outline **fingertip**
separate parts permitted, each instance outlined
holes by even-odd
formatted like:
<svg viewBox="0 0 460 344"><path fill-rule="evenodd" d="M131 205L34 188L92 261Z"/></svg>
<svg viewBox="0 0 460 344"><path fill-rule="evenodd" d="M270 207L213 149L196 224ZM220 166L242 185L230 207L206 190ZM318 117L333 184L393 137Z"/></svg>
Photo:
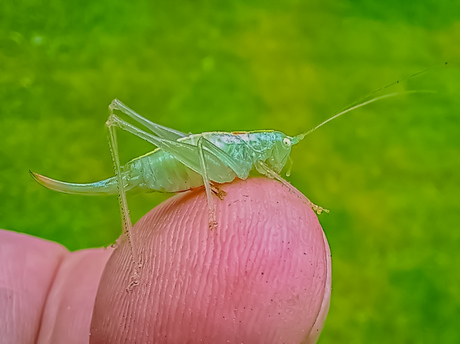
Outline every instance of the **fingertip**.
<svg viewBox="0 0 460 344"><path fill-rule="evenodd" d="M125 291L132 271L132 261L126 239L122 242L109 260L99 288L91 326L91 343L105 342L117 339L141 342L149 340L157 342L169 341L174 342L206 342L239 341L255 343L299 342L310 338L312 329L320 330L326 314L330 289L330 260L327 242L315 214L299 197L276 181L265 178L256 178L222 185L227 194L222 201L215 199L218 228L210 232L205 192L198 190L173 197L148 213L134 226L133 233L143 261L139 284L130 294Z"/></svg>

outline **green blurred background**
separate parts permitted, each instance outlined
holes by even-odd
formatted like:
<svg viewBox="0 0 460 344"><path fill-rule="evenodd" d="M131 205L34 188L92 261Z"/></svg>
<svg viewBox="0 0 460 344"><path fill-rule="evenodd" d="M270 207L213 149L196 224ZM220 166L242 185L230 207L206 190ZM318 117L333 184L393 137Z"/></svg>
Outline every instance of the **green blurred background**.
<svg viewBox="0 0 460 344"><path fill-rule="evenodd" d="M122 230L116 197L89 198L55 193L40 186L29 177L28 169L62 180L84 182L102 179L113 173L104 125L110 100L118 98L143 115L159 123L186 132L276 129L292 135L309 129L374 90L397 80L403 81L378 93L382 94L411 89L431 89L438 93L405 95L378 102L341 117L311 134L293 150L294 167L290 181L313 201L331 210L331 214L319 216L333 254L333 293L330 311L320 343L459 343L460 303L460 230L460 138L460 74L457 59L460 55L460 2L448 1L291 1L67 1L9 0L0 2L0 227L60 242L72 250L111 244ZM163 194L142 194L128 197L134 222L168 196ZM121 157L124 162L152 149L148 144L121 132L119 136ZM404 80L409 75L430 67L427 73Z"/></svg>

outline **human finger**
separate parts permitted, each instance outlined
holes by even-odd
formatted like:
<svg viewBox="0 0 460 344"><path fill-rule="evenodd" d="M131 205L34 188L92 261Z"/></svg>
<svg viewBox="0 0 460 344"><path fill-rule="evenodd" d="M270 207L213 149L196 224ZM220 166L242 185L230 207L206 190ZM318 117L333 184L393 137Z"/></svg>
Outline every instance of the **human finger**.
<svg viewBox="0 0 460 344"><path fill-rule="evenodd" d="M330 257L328 244L316 216L307 204L287 188L275 181L264 178L254 178L221 186L227 194L222 201L215 199L218 228L210 232L208 225L208 210L204 191L198 190L173 197L150 212L136 224L132 231L134 243L143 264L140 270L139 285L128 291L133 265L130 248L126 240L122 241L111 257L103 274L97 296L91 326L91 343L118 343L125 342L148 343L218 343L222 342L237 343L311 343L316 341L327 313L330 295Z"/></svg>

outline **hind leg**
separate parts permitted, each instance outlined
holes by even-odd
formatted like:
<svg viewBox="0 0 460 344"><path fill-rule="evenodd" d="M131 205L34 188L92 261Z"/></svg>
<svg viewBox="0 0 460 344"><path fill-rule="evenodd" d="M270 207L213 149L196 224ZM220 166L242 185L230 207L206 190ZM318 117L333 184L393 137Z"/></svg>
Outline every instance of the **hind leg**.
<svg viewBox="0 0 460 344"><path fill-rule="evenodd" d="M122 219L123 233L126 234L129 246L130 246L134 267L130 282L126 291L130 291L139 284L139 269L141 266L135 241L132 232L132 224L130 219L128 207L121 173L115 127L115 125L111 120L110 116L106 123L109 131L109 144L117 180L119 195L118 195L121 214Z"/></svg>

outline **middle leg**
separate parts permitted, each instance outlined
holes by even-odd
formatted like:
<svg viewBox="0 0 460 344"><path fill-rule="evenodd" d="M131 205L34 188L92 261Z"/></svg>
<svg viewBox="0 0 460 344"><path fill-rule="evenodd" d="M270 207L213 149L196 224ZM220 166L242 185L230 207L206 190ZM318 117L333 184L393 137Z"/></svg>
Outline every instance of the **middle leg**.
<svg viewBox="0 0 460 344"><path fill-rule="evenodd" d="M225 199L223 198L228 194L219 186L220 185L211 181L210 183L211 185L211 189L214 194L221 200Z"/></svg>
<svg viewBox="0 0 460 344"><path fill-rule="evenodd" d="M209 215L209 225L210 231L217 227L217 223L214 204L212 196L212 192L210 182L211 184L208 174L207 166L203 146L203 138L201 135L198 140L197 145L202 173L203 183L204 183L207 199Z"/></svg>

